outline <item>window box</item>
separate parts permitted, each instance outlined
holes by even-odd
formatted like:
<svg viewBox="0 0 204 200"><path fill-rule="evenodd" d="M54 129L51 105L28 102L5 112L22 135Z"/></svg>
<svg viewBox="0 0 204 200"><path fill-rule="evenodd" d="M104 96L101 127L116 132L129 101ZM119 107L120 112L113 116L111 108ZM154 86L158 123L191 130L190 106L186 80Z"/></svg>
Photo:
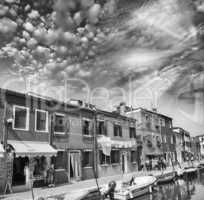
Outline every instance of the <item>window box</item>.
<svg viewBox="0 0 204 200"><path fill-rule="evenodd" d="M35 131L38 132L48 132L48 112L43 110L36 109L35 112Z"/></svg>
<svg viewBox="0 0 204 200"><path fill-rule="evenodd" d="M21 130L28 131L29 129L29 120L30 112L29 108L22 106L14 105L13 108L13 112L14 120L12 124L12 128L15 130Z"/></svg>

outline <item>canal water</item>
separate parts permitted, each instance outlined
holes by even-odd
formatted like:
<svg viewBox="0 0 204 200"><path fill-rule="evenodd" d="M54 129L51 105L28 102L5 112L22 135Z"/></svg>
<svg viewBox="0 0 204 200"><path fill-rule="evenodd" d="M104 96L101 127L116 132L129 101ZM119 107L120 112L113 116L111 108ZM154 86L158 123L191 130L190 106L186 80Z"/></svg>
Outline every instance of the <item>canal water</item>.
<svg viewBox="0 0 204 200"><path fill-rule="evenodd" d="M179 179L174 182L175 183L170 183L162 185L156 187L157 192L155 192L151 195L147 195L134 199L137 200L204 200L204 170L200 170L196 175L186 177L183 179Z"/></svg>

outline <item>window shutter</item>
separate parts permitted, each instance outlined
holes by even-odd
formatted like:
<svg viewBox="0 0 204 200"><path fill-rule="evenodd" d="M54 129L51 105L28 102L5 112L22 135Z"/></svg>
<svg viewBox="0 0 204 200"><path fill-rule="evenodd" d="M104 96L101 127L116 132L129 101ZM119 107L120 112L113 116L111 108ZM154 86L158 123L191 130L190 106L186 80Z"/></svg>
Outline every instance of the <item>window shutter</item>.
<svg viewBox="0 0 204 200"><path fill-rule="evenodd" d="M106 135L107 137L108 133L107 134L108 123L106 119L104 122L104 135Z"/></svg>
<svg viewBox="0 0 204 200"><path fill-rule="evenodd" d="M119 134L121 138L122 136L122 126L119 126Z"/></svg>
<svg viewBox="0 0 204 200"><path fill-rule="evenodd" d="M89 128L89 135L93 135L94 131L94 121L90 121Z"/></svg>
<svg viewBox="0 0 204 200"><path fill-rule="evenodd" d="M69 117L66 117L65 116L64 121L63 123L65 128L65 132L67 135L70 130L70 122Z"/></svg>

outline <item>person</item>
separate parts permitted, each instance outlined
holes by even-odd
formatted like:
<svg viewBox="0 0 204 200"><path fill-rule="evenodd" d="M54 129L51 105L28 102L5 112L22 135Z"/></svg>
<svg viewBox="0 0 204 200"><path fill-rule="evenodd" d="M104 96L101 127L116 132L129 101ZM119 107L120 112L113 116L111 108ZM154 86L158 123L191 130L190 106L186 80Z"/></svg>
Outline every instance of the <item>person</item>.
<svg viewBox="0 0 204 200"><path fill-rule="evenodd" d="M116 186L116 182L114 181L110 181L108 185L108 189L104 194L104 198L110 197L109 198L110 200L114 200L114 193Z"/></svg>
<svg viewBox="0 0 204 200"><path fill-rule="evenodd" d="M26 185L29 185L30 183L30 172L29 165L28 161L26 161L24 169L25 181Z"/></svg>
<svg viewBox="0 0 204 200"><path fill-rule="evenodd" d="M54 187L55 186L54 181L54 176L55 170L54 169L54 165L53 164L48 168L47 173L47 181L48 187Z"/></svg>

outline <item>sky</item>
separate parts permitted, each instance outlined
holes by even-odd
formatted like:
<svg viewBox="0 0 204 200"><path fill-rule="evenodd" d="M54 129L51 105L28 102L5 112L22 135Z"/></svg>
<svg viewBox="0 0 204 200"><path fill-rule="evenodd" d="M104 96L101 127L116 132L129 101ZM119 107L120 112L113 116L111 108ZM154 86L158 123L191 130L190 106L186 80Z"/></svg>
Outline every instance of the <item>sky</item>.
<svg viewBox="0 0 204 200"><path fill-rule="evenodd" d="M204 37L202 24L204 20L204 1L180 0L57 0L43 0L35 2L31 0L6 0L0 2L0 79L1 87L23 92L32 92L62 100L73 99L81 99L97 105L97 107L112 111L121 102L126 102L127 105L135 107L144 107L148 109L157 108L158 112L165 114L173 118L174 126L180 126L189 131L194 135L204 134L204 54L203 43Z"/></svg>

